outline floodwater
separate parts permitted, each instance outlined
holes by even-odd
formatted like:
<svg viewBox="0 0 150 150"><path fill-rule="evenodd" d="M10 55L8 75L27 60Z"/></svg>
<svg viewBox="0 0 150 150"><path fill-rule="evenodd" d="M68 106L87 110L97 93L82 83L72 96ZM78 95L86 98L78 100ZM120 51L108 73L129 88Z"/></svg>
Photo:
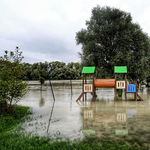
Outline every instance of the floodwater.
<svg viewBox="0 0 150 150"><path fill-rule="evenodd" d="M82 139L86 136L93 136L98 137L109 140L114 139L139 139L145 143L149 143L150 139L150 88L144 88L138 89L138 93L144 101L134 101L134 93L127 94L128 101L125 101L124 92L121 98L120 96L116 102L114 99L114 88L101 88L96 91L97 95L97 99L94 101L92 101L92 96L88 92L86 101L82 102L82 98L77 104L76 100L80 95L82 91L82 86L80 80L72 80L72 95L71 92L70 80L64 81L52 81L52 85L55 98L55 101L54 101L51 89L49 85L49 81L46 82L41 93L40 88L38 81L30 81L28 87L29 88L28 92L18 103L18 105L29 106L33 109L32 119L23 124L23 126L26 132L30 132L38 134L42 136L49 134L54 135L65 140L67 137L71 140L78 139Z"/></svg>

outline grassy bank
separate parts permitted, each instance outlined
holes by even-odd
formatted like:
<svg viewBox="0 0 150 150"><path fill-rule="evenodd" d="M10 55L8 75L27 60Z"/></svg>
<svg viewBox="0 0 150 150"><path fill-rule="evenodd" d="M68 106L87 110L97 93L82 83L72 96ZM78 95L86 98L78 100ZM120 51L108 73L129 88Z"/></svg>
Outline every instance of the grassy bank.
<svg viewBox="0 0 150 150"><path fill-rule="evenodd" d="M8 113L2 113L0 116L0 133L1 133L12 130L16 127L17 124L24 121L25 119L24 117L29 114L31 114L30 108L29 107L17 106L13 106L10 112Z"/></svg>
<svg viewBox="0 0 150 150"><path fill-rule="evenodd" d="M35 135L31 137L31 134L25 134L16 130L15 128L18 123L25 121L25 116L32 113L31 112L29 108L30 107L16 106L15 106L10 114L2 114L0 118L0 126L1 130L0 135L0 150L21 150L19 149L26 150L35 150L35 149L39 150L43 150L47 149L56 150L62 149L67 150L73 150L77 149L84 150L94 150L98 149L107 150L135 150L145 150L150 148L148 148L143 146L141 142L137 140L123 141L107 141L102 139L94 138L88 138L88 136L85 140L81 141L76 141L72 142L68 140L64 141L54 141L49 137L40 137ZM14 132L9 132L11 131L16 131Z"/></svg>
<svg viewBox="0 0 150 150"><path fill-rule="evenodd" d="M47 137L44 137L40 138L39 136L35 136L31 137L29 135L25 135L13 134L10 133L0 138L4 138L0 140L0 149L5 150L9 150L13 149L16 150L20 149L25 150L30 150L34 149L39 150L49 150L47 149L54 150L63 150L61 149L68 150L78 150L76 149L85 150L100 150L98 149L107 150L145 150L149 148L141 146L136 142L128 143L127 143L123 141L104 141L94 138L88 138L84 140L79 142L61 141L56 141L52 143L51 144L51 139Z"/></svg>

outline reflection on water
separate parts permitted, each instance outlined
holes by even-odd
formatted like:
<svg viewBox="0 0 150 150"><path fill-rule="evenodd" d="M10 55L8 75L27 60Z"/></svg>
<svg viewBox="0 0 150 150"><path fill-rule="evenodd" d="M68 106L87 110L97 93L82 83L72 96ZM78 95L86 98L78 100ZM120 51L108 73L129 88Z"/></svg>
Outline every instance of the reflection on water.
<svg viewBox="0 0 150 150"><path fill-rule="evenodd" d="M68 138L72 140L78 138L82 139L85 136L94 136L99 137L105 139L139 139L146 142L150 142L150 89L148 88L139 89L138 93L144 101L134 101L134 94L128 94L127 96L128 100L127 103L124 99L124 95L115 102L114 99L114 89L99 89L97 92L97 97L96 101L91 101L91 95L87 93L87 100L84 102L80 101L76 102L76 100L81 93L82 92L81 81L72 81L72 88L73 92L72 95L70 89L69 80L64 82L69 84L65 85L60 83L64 81L56 81L54 86L52 81L52 83L56 101L54 102L51 91L50 87L47 87L47 90L43 90L41 94L39 89L30 89L26 96L19 102L19 104L33 107L33 115L34 119L26 123L25 130L28 132L32 131L41 135L46 135L47 133L54 134L59 131L61 133L60 135L63 139ZM39 85L33 85L37 87Z"/></svg>
<svg viewBox="0 0 150 150"><path fill-rule="evenodd" d="M123 101L119 101L112 103L108 103L104 101L100 101L92 102L89 104L84 103L84 107L81 107L82 112L82 116L83 130L95 130L95 136L98 137L105 139L118 139L122 138L131 139L139 139L146 142L149 142L150 138L150 127L149 129L150 121L150 107L148 103L146 102L149 100L145 100L145 102L128 101L128 102Z"/></svg>
<svg viewBox="0 0 150 150"><path fill-rule="evenodd" d="M54 99L52 109L50 115L50 117L47 129L47 134L50 127L50 124L53 112L55 101Z"/></svg>
<svg viewBox="0 0 150 150"><path fill-rule="evenodd" d="M45 103L45 100L42 96L42 90L41 93L41 98L39 102L39 107L43 107Z"/></svg>

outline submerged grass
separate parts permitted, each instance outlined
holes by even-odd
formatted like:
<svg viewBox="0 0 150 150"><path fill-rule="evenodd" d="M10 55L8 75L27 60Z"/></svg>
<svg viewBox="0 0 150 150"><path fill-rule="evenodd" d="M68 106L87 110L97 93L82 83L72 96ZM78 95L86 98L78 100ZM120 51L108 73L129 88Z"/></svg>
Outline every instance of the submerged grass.
<svg viewBox="0 0 150 150"><path fill-rule="evenodd" d="M148 147L144 147L140 141L136 139L137 140L122 141L124 140L114 141L109 141L102 139L97 138L87 137L82 141L73 141L73 142L69 140L63 141L62 142L60 138L56 138L60 133L60 132L56 134L56 137L55 141L49 135L45 137L41 137L37 135L27 134L24 133L21 126L17 127L16 129L12 131L13 128L19 123L25 121L25 119L30 120L30 117L26 115L31 114L29 107L17 106L15 106L10 114L2 114L0 117L0 130L1 128L0 137L0 150L35 150L33 149L40 150L49 150L47 149L54 150L78 150L76 149L83 150L133 150L148 150ZM11 129L11 132L7 132L10 131Z"/></svg>

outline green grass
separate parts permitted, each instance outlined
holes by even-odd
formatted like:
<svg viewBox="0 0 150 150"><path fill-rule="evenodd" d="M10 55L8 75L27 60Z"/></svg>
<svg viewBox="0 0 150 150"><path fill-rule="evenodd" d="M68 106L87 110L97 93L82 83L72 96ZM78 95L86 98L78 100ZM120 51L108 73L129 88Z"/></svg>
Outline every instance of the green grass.
<svg viewBox="0 0 150 150"><path fill-rule="evenodd" d="M12 106L12 111L9 113L4 113L0 115L0 133L12 130L17 124L24 121L25 119L24 117L29 114L31 114L30 108L29 107L19 106L14 106L13 108Z"/></svg>
<svg viewBox="0 0 150 150"><path fill-rule="evenodd" d="M58 141L52 142L52 140L48 137L41 137L37 136L23 135L8 133L6 136L6 133L3 137L1 136L0 135L1 140L0 141L0 149L3 150L26 150L35 150L33 149L40 150L63 150L100 150L98 149L107 150L145 150L149 148L137 145L136 141L134 144L133 144L129 146L126 142L122 141L105 141L95 138L88 138L84 140L79 142L77 141L72 142L68 140L64 141Z"/></svg>

